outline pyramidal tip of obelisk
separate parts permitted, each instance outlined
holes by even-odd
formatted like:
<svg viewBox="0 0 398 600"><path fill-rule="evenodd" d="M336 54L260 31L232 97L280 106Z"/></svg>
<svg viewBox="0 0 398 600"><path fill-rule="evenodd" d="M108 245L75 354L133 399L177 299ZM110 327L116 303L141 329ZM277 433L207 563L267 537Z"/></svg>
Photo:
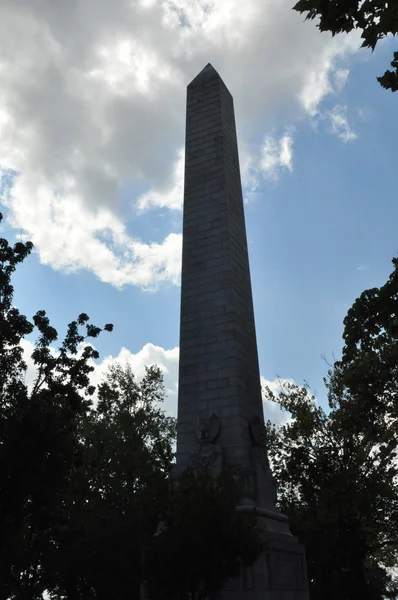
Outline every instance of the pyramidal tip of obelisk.
<svg viewBox="0 0 398 600"><path fill-rule="evenodd" d="M200 73L207 73L205 72L215 71L214 67L210 64L212 63L208 63L202 70Z"/></svg>
<svg viewBox="0 0 398 600"><path fill-rule="evenodd" d="M211 63L208 63L189 84L188 87L193 87L202 84L204 80L209 80L214 78L220 78L220 76L214 68Z"/></svg>

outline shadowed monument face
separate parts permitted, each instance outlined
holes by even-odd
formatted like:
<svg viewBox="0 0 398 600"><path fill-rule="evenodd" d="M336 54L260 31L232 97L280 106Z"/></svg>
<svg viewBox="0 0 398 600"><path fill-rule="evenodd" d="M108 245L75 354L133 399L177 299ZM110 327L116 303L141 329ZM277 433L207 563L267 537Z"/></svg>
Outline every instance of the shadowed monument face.
<svg viewBox="0 0 398 600"><path fill-rule="evenodd" d="M270 553L262 556L250 575L231 583L230 589L223 592L224 599L246 597L281 600L303 600L308 598L303 550L291 534L285 517L275 509L275 487L269 468L263 437L264 420L243 203L233 102L232 96L214 68L209 63L188 86L187 95L181 311L176 475L189 465L206 465L215 476L224 467L240 477L243 487L240 510L258 509Z"/></svg>

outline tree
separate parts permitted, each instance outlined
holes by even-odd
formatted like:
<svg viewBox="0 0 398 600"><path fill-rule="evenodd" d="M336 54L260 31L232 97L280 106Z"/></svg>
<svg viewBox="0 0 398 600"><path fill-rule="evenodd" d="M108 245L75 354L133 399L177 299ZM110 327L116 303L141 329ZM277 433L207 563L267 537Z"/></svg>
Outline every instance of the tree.
<svg viewBox="0 0 398 600"><path fill-rule="evenodd" d="M316 403L307 386L301 387L288 383L282 386L278 398L268 389L268 399L276 402L291 414L291 421L279 428L267 422L267 433L270 459L278 487L278 502L281 509L289 517L293 533L304 543L306 550L311 600L381 600L388 597L394 598L398 590L392 583L386 568L397 564L398 537L396 531L398 508L397 466L392 455L385 456L377 447L379 440L377 436L371 438L363 434L359 426L353 431L337 405L327 415Z"/></svg>
<svg viewBox="0 0 398 600"><path fill-rule="evenodd" d="M155 537L150 542L146 550L145 571L149 596L150 600L207 600L220 591L228 579L239 575L241 565L251 565L255 561L262 549L254 514L245 515L236 511L239 494L239 487L227 472L223 472L214 480L205 468L195 471L187 469L180 477L172 490L162 526Z"/></svg>
<svg viewBox="0 0 398 600"><path fill-rule="evenodd" d="M293 417L288 424L280 428L267 424L269 452L278 484L280 506L289 516L296 532L306 545L312 599L361 598L378 599L395 596L398 590L393 584L385 567L396 566L398 558L398 468L397 460L398 434L397 404L398 392L398 259L393 259L394 270L384 286L364 291L349 310L344 322L344 345L341 361L336 361L325 380L330 410L328 415L317 405L307 386L301 387L291 384L283 385L279 397L267 391L268 398L280 404Z"/></svg>
<svg viewBox="0 0 398 600"><path fill-rule="evenodd" d="M81 437L81 464L74 474L68 502L63 517L64 523L59 540L60 551L54 554L50 569L53 579L49 589L52 598L132 599L138 598L141 578L141 551L145 540L154 535L158 524L158 516L165 508L168 489L167 479L171 469L175 434L175 419L164 412L160 405L164 397L163 375L157 367L149 367L141 381L136 380L129 366L114 364L110 368L98 390L98 403L86 414Z"/></svg>
<svg viewBox="0 0 398 600"><path fill-rule="evenodd" d="M72 473L78 460L78 440L79 422L90 403L89 399L94 390L90 384L89 375L93 368L90 361L99 357L97 351L87 343L87 338L96 338L102 330L89 323L89 317L84 314L70 324L65 338L58 352L54 353L51 349L58 336L44 311L37 312L31 324L12 304L13 296L12 276L17 266L32 252L33 244L20 242L11 247L5 239L0 239L0 597L10 599L40 599L45 588L45 566L50 548L57 548L57 531ZM37 369L37 377L30 392L25 382L26 367L21 343L24 337L36 329L39 335L32 357ZM103 328L110 332L113 326L108 324ZM85 333L80 332L85 327Z"/></svg>
<svg viewBox="0 0 398 600"><path fill-rule="evenodd" d="M378 42L391 33L394 37L398 32L398 8L396 0L299 0L293 8L300 13L306 13L306 20L312 20L319 17L318 27L320 31L330 31L333 36L342 32L347 33L357 29L362 31L363 47L371 48L373 52ZM393 70L387 70L383 76L376 78L383 87L393 92L398 90L398 52L394 52L392 64Z"/></svg>
<svg viewBox="0 0 398 600"><path fill-rule="evenodd" d="M397 411L398 389L398 257L392 260L394 269L386 283L382 287L365 290L355 302L344 320L344 346L341 361L336 362L330 397L344 397L345 390L350 400L347 410L355 403L355 410L361 412L361 416L366 419L370 428L379 427L385 434L389 433L394 444L397 445L397 435L398 415Z"/></svg>

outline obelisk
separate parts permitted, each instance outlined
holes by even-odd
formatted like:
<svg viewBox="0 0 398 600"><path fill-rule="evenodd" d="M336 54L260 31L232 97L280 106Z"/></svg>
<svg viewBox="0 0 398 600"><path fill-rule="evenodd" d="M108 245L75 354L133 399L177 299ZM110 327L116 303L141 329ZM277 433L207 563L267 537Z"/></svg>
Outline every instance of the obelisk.
<svg viewBox="0 0 398 600"><path fill-rule="evenodd" d="M240 479L243 492L238 510L251 510L255 507L261 521L268 553L262 555L252 570L230 584L222 594L223 600L246 598L269 600L304 600L308 598L304 551L291 534L286 518L275 507L276 494L263 440L264 420L246 234L233 101L231 95L217 72L209 63L188 86L187 96L181 300L181 311L176 474L189 465L206 465L215 475L224 467Z"/></svg>

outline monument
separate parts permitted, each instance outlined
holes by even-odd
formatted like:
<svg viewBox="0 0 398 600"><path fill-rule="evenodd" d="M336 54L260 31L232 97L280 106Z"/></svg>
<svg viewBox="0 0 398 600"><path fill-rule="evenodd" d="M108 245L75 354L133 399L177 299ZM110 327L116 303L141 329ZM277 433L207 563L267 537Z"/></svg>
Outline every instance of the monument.
<svg viewBox="0 0 398 600"><path fill-rule="evenodd" d="M209 63L187 87L185 173L179 381L176 476L188 466L206 465L215 476L223 468L230 470L242 483L242 496L237 510L248 511L255 507L260 523L266 550L251 569L246 569L239 578L230 582L221 595L222 600L238 600L245 598L268 600L308 600L308 591L304 551L290 531L286 517L275 508L276 494L264 443L264 419L242 194L233 103L232 96L214 68Z"/></svg>

